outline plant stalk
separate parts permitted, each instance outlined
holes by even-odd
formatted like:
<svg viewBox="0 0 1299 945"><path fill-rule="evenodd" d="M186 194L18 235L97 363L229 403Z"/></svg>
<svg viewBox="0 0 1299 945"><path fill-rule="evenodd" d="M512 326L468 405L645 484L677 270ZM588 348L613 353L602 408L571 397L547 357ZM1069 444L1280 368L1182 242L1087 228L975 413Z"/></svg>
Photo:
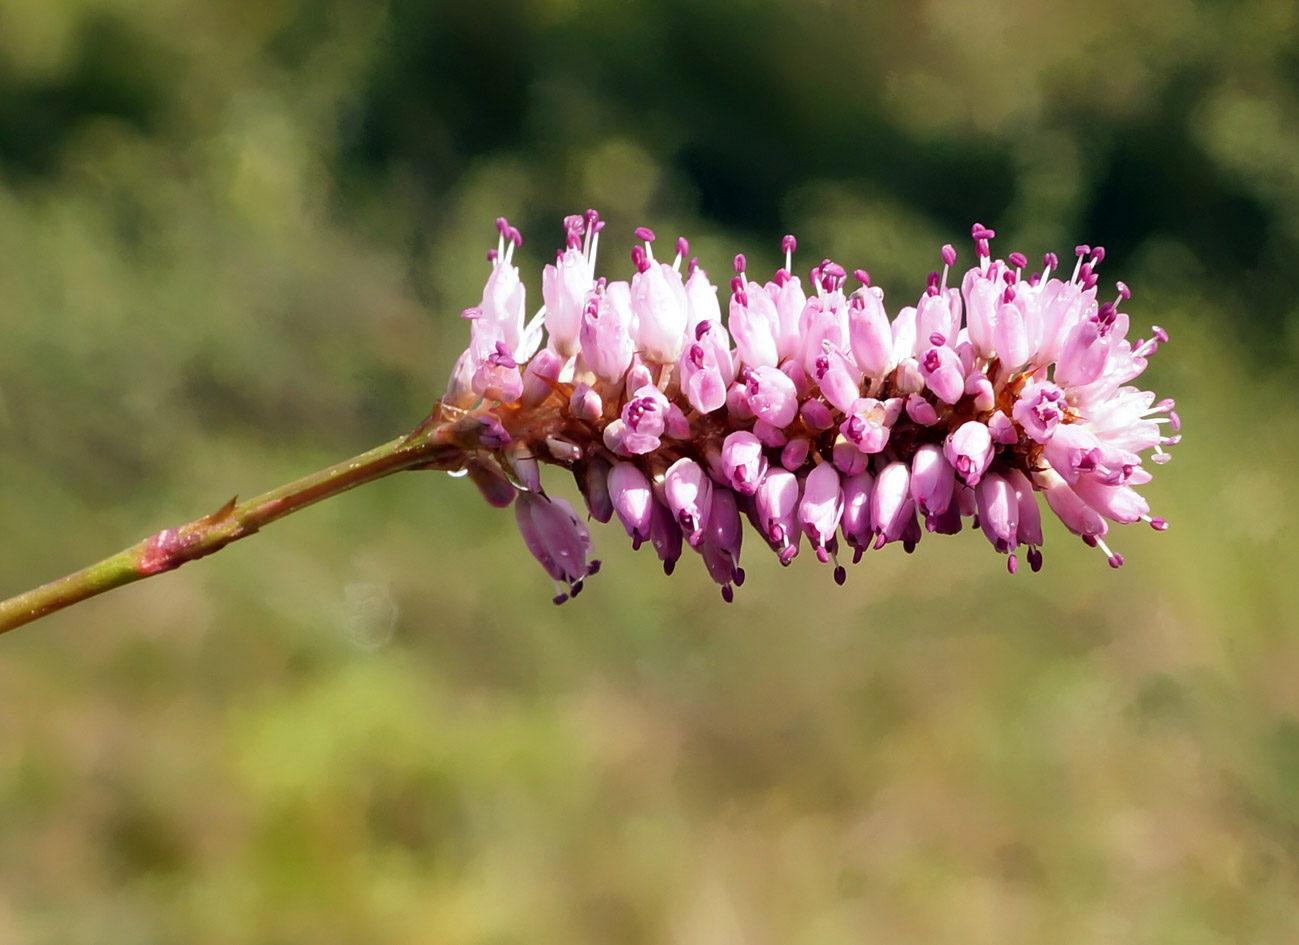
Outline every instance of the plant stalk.
<svg viewBox="0 0 1299 945"><path fill-rule="evenodd" d="M474 448L480 428L478 422L469 417L455 422L440 421L438 408L415 432L239 504L234 497L217 511L180 526L162 530L94 564L0 603L0 634L114 588L168 571L217 551L231 543L256 533L264 526L305 507L367 483L404 470L422 468L454 470L463 466L468 451Z"/></svg>

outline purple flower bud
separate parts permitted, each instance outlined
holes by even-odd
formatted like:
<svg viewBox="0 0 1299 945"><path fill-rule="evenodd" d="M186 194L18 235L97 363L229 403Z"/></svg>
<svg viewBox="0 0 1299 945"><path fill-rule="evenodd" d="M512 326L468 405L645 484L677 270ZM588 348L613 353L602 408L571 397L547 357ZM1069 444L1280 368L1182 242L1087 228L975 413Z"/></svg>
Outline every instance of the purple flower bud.
<svg viewBox="0 0 1299 945"><path fill-rule="evenodd" d="M991 382L985 375L978 371L969 375L966 380L965 393L973 398L975 408L980 411L991 410L995 405L995 392Z"/></svg>
<svg viewBox="0 0 1299 945"><path fill-rule="evenodd" d="M696 327L702 322L708 321L720 327L722 321L720 306L717 296L717 287L711 283L703 269L696 268L685 281L688 314L687 321L687 337L694 336Z"/></svg>
<svg viewBox="0 0 1299 945"><path fill-rule="evenodd" d="M995 348L1004 368L1008 370L1015 370L1021 367L1028 361L1032 351L1024 314L1017 298L1014 302L1001 304L998 308L993 335Z"/></svg>
<svg viewBox="0 0 1299 945"><path fill-rule="evenodd" d="M746 383L746 398L749 409L757 416L774 427L781 428L791 423L797 414L799 404L795 384L782 372L774 367L760 366L749 371Z"/></svg>
<svg viewBox="0 0 1299 945"><path fill-rule="evenodd" d="M575 469L575 475L590 516L601 523L609 522L615 512L609 490L609 475L611 471L611 464L602 457L598 456L579 463Z"/></svg>
<svg viewBox="0 0 1299 945"><path fill-rule="evenodd" d="M681 554L683 541L682 530L670 510L662 502L654 501L652 506L651 541L656 552L663 564L664 573L669 575L673 572L675 565Z"/></svg>
<svg viewBox="0 0 1299 945"><path fill-rule="evenodd" d="M852 443L840 434L836 439L832 449L832 457L835 467L846 476L854 476L868 469L870 459L869 455L862 452Z"/></svg>
<svg viewBox="0 0 1299 945"><path fill-rule="evenodd" d="M929 348L919 361L920 371L927 385L939 399L949 404L954 404L964 395L965 379L960 360L952 348L943 345Z"/></svg>
<svg viewBox="0 0 1299 945"><path fill-rule="evenodd" d="M667 503L690 546L697 546L703 539L711 503L712 482L699 464L688 458L683 458L674 463L666 472L664 480L664 494Z"/></svg>
<svg viewBox="0 0 1299 945"><path fill-rule="evenodd" d="M998 552L1008 554L1017 546L1019 505L1013 489L1005 478L997 472L988 472L980 480L976 489L980 524L985 534Z"/></svg>
<svg viewBox="0 0 1299 945"><path fill-rule="evenodd" d="M575 514L570 504L563 499L525 492L520 494L515 504L516 520L528 549L540 563L553 580L569 584L569 594L561 594L555 601L559 603L580 591L583 579L590 573L592 565L588 565L588 555L592 548L589 532Z"/></svg>
<svg viewBox="0 0 1299 945"><path fill-rule="evenodd" d="M927 518L945 512L951 503L955 489L955 471L938 446L933 444L925 444L918 449L912 460L912 473L910 481L911 494L919 511Z"/></svg>
<svg viewBox="0 0 1299 945"><path fill-rule="evenodd" d="M726 405L727 384L718 363L716 352L713 348L695 342L688 345L679 364L682 389L693 408L701 413L708 413Z"/></svg>
<svg viewBox="0 0 1299 945"><path fill-rule="evenodd" d="M646 361L653 363L671 363L678 360L686 340L688 305L684 286L679 272L664 264L655 263L633 277L631 285L631 305L634 318L631 331L632 336Z"/></svg>
<svg viewBox="0 0 1299 945"><path fill-rule="evenodd" d="M630 463L615 463L610 471L608 478L608 490L614 510L633 542L633 547L638 548L641 543L651 537L651 524L654 500L651 484L639 468Z"/></svg>
<svg viewBox="0 0 1299 945"><path fill-rule="evenodd" d="M554 384L564 366L564 358L548 347L536 353L527 364L522 376L523 384L519 402L525 407L536 407L547 399L554 389Z"/></svg>
<svg viewBox="0 0 1299 945"><path fill-rule="evenodd" d="M790 471L797 471L806 461L811 448L811 441L805 437L799 437L790 440L782 449L781 456L781 466Z"/></svg>
<svg viewBox="0 0 1299 945"><path fill-rule="evenodd" d="M591 293L586 297L579 333L581 351L588 367L600 378L610 384L619 383L631 363L634 346L630 332L631 321L630 288L624 281L608 284L603 294Z"/></svg>
<svg viewBox="0 0 1299 945"><path fill-rule="evenodd" d="M779 362L775 332L780 320L775 306L768 294L754 283L746 293L733 295L729 309L729 328L742 361L752 368L766 367L775 368Z"/></svg>
<svg viewBox="0 0 1299 945"><path fill-rule="evenodd" d="M571 248L560 254L556 265L545 265L542 275L542 293L546 311L544 319L546 329L550 336L550 344L565 360L576 355L579 345L578 341L586 295L593 285L593 275L588 258L577 249Z"/></svg>
<svg viewBox="0 0 1299 945"><path fill-rule="evenodd" d="M994 442L1003 445L1015 445L1018 441L1018 432L1013 423L1002 410L996 410L987 421L990 434Z"/></svg>
<svg viewBox="0 0 1299 945"><path fill-rule="evenodd" d="M1034 472L1034 482L1043 494L1048 505L1069 531L1086 538L1099 538L1106 534L1108 526L1102 516L1080 499L1060 475L1048 468Z"/></svg>
<svg viewBox="0 0 1299 945"><path fill-rule="evenodd" d="M766 471L767 463L762 444L753 433L746 431L736 431L727 435L722 446L722 466L729 484L738 493L751 496L756 493L758 485Z"/></svg>
<svg viewBox="0 0 1299 945"><path fill-rule="evenodd" d="M577 384L570 397L569 406L570 412L575 418L592 424L602 418L604 405L601 396L585 382Z"/></svg>
<svg viewBox="0 0 1299 945"><path fill-rule="evenodd" d="M479 396L473 389L473 379L477 366L472 347L461 353L454 365L447 386L447 391L443 398L443 403L463 409L472 406Z"/></svg>
<svg viewBox="0 0 1299 945"><path fill-rule="evenodd" d="M824 352L815 360L812 376L828 402L840 410L847 410L860 395L861 374L839 349L827 341L824 345Z"/></svg>
<svg viewBox="0 0 1299 945"><path fill-rule="evenodd" d="M887 465L876 478L871 495L871 518L874 532L877 536L876 547L900 539L910 522L914 522L915 506L910 494L910 473L906 463L894 462Z"/></svg>
<svg viewBox="0 0 1299 945"><path fill-rule="evenodd" d="M914 393L906 397L905 408L908 417L917 424L927 427L937 424L939 420L939 416L934 406L920 394Z"/></svg>
<svg viewBox="0 0 1299 945"><path fill-rule="evenodd" d="M821 463L808 474L804 484L803 493L798 512L798 519L814 548L819 560L828 562L829 554L826 547L838 529L844 506L844 502L839 473L830 463Z"/></svg>
<svg viewBox="0 0 1299 945"><path fill-rule="evenodd" d="M853 475L844 477L842 481L843 495L843 509L841 521L841 530L845 539L855 550L855 561L868 548L873 537L873 525L871 517L871 498L874 482L874 478L871 473L863 471Z"/></svg>
<svg viewBox="0 0 1299 945"><path fill-rule="evenodd" d="M977 421L968 421L947 437L944 446L944 456L967 485L973 486L977 484L988 467L993 455L993 446L990 434L986 425Z"/></svg>
<svg viewBox="0 0 1299 945"><path fill-rule="evenodd" d="M519 491L505 475L499 464L490 456L480 454L469 461L466 470L468 478L473 482L489 505L495 508L504 508L509 506Z"/></svg>
<svg viewBox="0 0 1299 945"><path fill-rule="evenodd" d="M829 429L834 425L833 417L828 407L819 400L809 399L804 402L800 410L800 414L804 423L811 431L818 432Z"/></svg>
<svg viewBox="0 0 1299 945"><path fill-rule="evenodd" d="M743 582L743 571L737 567L742 535L742 527L734 494L729 489L717 488L712 491L708 528L703 541L698 547L710 575L722 588L723 598L729 603L733 598L732 582L738 584Z"/></svg>
<svg viewBox="0 0 1299 945"><path fill-rule="evenodd" d="M1026 475L1018 469L1011 468L1002 470L1002 474L1014 492L1018 509L1018 524L1016 536L1018 544L1025 545L1035 548L1043 544L1040 510L1030 481ZM1038 570L1039 565L1033 569Z"/></svg>
<svg viewBox="0 0 1299 945"><path fill-rule="evenodd" d="M757 513L763 534L778 551L781 564L788 564L797 554L801 534L797 524L796 516L799 500L799 482L793 474L783 469L772 467L759 485L755 497Z"/></svg>

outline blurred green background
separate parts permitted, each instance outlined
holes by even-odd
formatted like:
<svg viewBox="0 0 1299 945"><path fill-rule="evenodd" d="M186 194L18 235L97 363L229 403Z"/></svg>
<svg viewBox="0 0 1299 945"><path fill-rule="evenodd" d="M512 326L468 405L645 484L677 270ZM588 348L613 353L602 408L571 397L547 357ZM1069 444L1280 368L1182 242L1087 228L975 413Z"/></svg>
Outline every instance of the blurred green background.
<svg viewBox="0 0 1299 945"><path fill-rule="evenodd" d="M307 511L207 561L100 598L0 639L0 943L945 943L1293 943L1299 924L1299 588L1295 503L1279 492L1299 462L1294 376L1299 355L1299 7L1290 0L1057 3L482 0L2 0L0 11L0 592L7 596L157 531L349 456L411 428L428 411L468 333L456 313L478 300L497 214L521 225L531 299L568 213L595 205L608 217L602 271L623 274L634 225L685 236L717 278L738 250L769 272L784 232L800 236L799 270L827 255L869 269L895 308L916 299L944 241L967 249L971 221L995 226L1002 254L1106 244L1105 280L1131 284L1134 334L1160 323L1172 333L1144 380L1178 402L1188 438L1145 491L1172 530L1120 529L1121 570L1053 527L1042 574L1012 577L978 534L872 555L840 590L806 554L787 570L751 549L746 586L729 608L694 559L669 580L612 525L593 529L605 568L578 601L557 609L508 512L488 510L468 483L432 473L397 476Z"/></svg>

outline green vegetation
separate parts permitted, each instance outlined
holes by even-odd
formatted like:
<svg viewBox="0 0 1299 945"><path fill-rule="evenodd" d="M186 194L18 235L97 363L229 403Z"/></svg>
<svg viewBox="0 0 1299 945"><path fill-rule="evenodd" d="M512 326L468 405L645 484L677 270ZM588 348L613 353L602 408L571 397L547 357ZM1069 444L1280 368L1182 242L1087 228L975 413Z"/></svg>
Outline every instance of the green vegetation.
<svg viewBox="0 0 1299 945"><path fill-rule="evenodd" d="M520 225L531 298L570 213L595 205L607 219L601 271L624 270L634 225L688 236L703 265L721 276L737 251L770 272L784 232L799 235L802 270L826 255L869 270L894 307L919 295L945 241L969 257L969 223L995 226L1000 250L1067 255L1076 242L1106 244L1105 277L1132 285L1134 334L1157 322L1173 335L1145 377L1178 405L1188 439L1143 491L1171 530L1121 529L1122 570L1054 527L1042 574L1011 577L980 534L872 555L837 589L827 568L749 555L749 580L729 608L693 559L669 580L612 525L592 530L605 566L578 600L557 609L509 514L487 508L470 485L438 473L405 473L309 509L203 562L107 595L0 638L0 943L251 943L1145 943L1292 942L1299 914L1299 511L1279 490L1299 463L1299 306L1288 278L1299 255L1299 7L1288 0L1155 0L1139 4L834 3L326 0L18 0L0 9L0 597L58 576L240 495L254 495L406 432L426 414L468 336L458 311L477 302L498 214Z"/></svg>

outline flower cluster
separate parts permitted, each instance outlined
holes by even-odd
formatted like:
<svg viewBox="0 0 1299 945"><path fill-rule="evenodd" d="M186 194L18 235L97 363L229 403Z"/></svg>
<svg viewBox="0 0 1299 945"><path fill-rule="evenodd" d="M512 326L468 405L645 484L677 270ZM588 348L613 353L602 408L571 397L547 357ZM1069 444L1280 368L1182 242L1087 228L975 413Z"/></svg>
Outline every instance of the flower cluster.
<svg viewBox="0 0 1299 945"><path fill-rule="evenodd" d="M1023 254L991 258L992 229L973 226L977 264L951 285L956 252L949 244L918 303L887 317L882 294L866 273L825 260L811 270L807 287L793 272L794 237L784 237L785 266L764 284L750 278L743 255L735 257L726 319L710 279L679 238L671 263L655 258L653 232L638 228L629 282L596 277L596 258L603 221L592 211L565 219L566 246L542 273L543 308L528 321L524 286L511 259L522 237L502 218L481 303L465 311L473 340L458 360L436 414L441 420L467 422L479 432L462 465L491 504L514 507L524 540L567 600L597 568L588 531L570 504L541 490L539 461L572 470L592 518L605 523L616 515L636 547L649 542L669 574L686 546L698 552L728 602L745 575L739 564L744 517L784 565L799 553L803 539L843 584L839 555L846 545L855 564L865 551L898 541L910 553L925 533L953 534L970 518L1015 571L1021 545L1034 572L1042 566L1038 491L1065 526L1119 567L1124 559L1104 542L1110 522L1167 527L1135 489L1151 479L1140 454L1162 463L1180 425L1173 403L1130 385L1167 334L1156 326L1150 339L1129 342L1123 282L1112 300L1098 301L1096 270L1104 249L1078 245L1072 275L1060 279L1053 253L1032 273Z"/></svg>

